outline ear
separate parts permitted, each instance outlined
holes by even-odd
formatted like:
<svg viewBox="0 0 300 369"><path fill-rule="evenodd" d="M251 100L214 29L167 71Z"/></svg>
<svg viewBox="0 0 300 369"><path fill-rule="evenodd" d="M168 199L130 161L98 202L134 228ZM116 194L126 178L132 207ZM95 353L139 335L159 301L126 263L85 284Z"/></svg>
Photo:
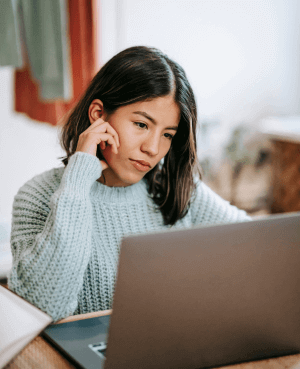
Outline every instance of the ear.
<svg viewBox="0 0 300 369"><path fill-rule="evenodd" d="M105 116L104 112L103 105L102 101L98 99L94 99L96 100L93 100L89 107L88 114L91 125L92 124L98 119L101 118L105 120Z"/></svg>

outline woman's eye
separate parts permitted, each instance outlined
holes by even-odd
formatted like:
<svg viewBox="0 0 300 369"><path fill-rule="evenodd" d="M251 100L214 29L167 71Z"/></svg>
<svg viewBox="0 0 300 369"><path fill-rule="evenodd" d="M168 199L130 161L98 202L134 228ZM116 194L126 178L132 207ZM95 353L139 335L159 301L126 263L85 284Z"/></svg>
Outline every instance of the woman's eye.
<svg viewBox="0 0 300 369"><path fill-rule="evenodd" d="M147 128L147 125L145 123L139 122L134 122L135 124L136 125L140 128Z"/></svg>
<svg viewBox="0 0 300 369"><path fill-rule="evenodd" d="M168 133L165 133L164 136L169 139L172 140L174 136Z"/></svg>

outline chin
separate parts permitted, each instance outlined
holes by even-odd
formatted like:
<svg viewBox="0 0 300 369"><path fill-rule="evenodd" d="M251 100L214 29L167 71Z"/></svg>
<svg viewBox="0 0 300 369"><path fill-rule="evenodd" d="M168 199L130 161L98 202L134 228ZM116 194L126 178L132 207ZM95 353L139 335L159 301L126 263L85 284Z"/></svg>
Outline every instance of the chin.
<svg viewBox="0 0 300 369"><path fill-rule="evenodd" d="M138 175L132 174L127 173L127 174L123 176L119 176L120 180L128 185L132 185L137 183L143 179L144 177L144 175Z"/></svg>
<svg viewBox="0 0 300 369"><path fill-rule="evenodd" d="M112 186L118 186L123 187L132 185L137 183L143 179L144 177L148 172L140 172L133 170L129 164L129 166L125 164L121 161L113 160L109 157L107 157L106 161L109 166L110 170L109 171L110 182Z"/></svg>
<svg viewBox="0 0 300 369"><path fill-rule="evenodd" d="M104 171L104 177L106 177L107 182L106 182L108 186L119 187L124 187L132 185L137 183L144 178L144 177L146 173L135 173L132 171L124 169L126 168L113 167L113 165L111 165L109 172L106 173L106 175Z"/></svg>

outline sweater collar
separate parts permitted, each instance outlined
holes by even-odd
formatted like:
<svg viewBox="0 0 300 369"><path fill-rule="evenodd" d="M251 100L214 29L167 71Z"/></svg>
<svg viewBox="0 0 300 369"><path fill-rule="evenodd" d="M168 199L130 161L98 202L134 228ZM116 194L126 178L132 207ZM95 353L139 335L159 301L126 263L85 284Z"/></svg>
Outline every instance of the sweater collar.
<svg viewBox="0 0 300 369"><path fill-rule="evenodd" d="M101 198L101 201L105 202L114 203L130 203L139 201L144 200L148 197L147 184L145 180L142 180L137 183L126 187L109 187L97 181L94 182L91 188L91 196L98 199Z"/></svg>

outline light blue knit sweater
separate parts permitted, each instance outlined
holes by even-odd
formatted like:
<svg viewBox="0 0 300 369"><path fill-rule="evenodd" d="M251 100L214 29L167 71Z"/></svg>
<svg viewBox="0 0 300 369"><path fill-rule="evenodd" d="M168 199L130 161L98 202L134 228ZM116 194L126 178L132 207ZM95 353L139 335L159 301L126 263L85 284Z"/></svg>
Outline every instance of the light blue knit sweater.
<svg viewBox="0 0 300 369"><path fill-rule="evenodd" d="M90 154L77 152L69 160L67 167L55 168L36 176L21 187L14 199L11 238L11 246L13 257L13 266L8 282L9 288L50 315L55 321L70 315L110 309L112 306L121 238L126 235L165 229L162 216L148 194L145 181L126 187L108 187L98 182L102 169L98 158ZM216 194L199 180L196 197L187 215L175 224L176 229L188 227L198 224L211 224L243 221L252 219L244 212L231 205Z"/></svg>

